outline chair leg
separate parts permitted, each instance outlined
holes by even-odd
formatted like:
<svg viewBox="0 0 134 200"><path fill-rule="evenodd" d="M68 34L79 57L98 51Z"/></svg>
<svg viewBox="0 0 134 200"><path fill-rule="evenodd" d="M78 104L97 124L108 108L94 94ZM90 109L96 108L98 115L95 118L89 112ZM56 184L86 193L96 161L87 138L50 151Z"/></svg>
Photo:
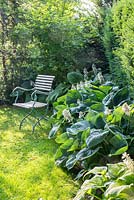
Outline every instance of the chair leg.
<svg viewBox="0 0 134 200"><path fill-rule="evenodd" d="M26 115L25 116L21 121L19 126L19 130L21 130L21 128L25 120L30 116L33 111L33 109Z"/></svg>
<svg viewBox="0 0 134 200"><path fill-rule="evenodd" d="M19 126L19 130L21 130L23 124L28 117L31 116L36 119L36 122L33 124L32 129L32 133L34 133L36 126L39 125L42 127L40 123L41 120L44 119L48 120L48 117L47 119L46 115L48 111L48 107L49 108L47 105L46 111L43 116L39 118L37 116L36 118L36 113L38 113L38 110L37 110L33 107L29 113L25 115L25 116L21 121ZM35 111L35 115L34 116L32 115Z"/></svg>
<svg viewBox="0 0 134 200"><path fill-rule="evenodd" d="M44 119L48 120L45 116L41 116L43 117L40 117L37 121L32 127L32 133L34 133L36 126L39 125L42 127L40 123L41 120Z"/></svg>
<svg viewBox="0 0 134 200"><path fill-rule="evenodd" d="M32 133L34 133L36 126L39 125L41 126L40 121L43 119L49 120L48 119L46 116L48 112L49 108L49 105L47 105L46 110L43 116L39 118L35 124L33 125L32 129Z"/></svg>

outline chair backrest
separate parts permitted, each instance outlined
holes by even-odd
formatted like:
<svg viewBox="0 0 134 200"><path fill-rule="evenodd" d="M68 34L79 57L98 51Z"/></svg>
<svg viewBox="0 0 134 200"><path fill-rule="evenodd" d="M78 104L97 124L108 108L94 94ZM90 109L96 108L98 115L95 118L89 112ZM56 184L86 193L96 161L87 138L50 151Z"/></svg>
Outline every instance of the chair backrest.
<svg viewBox="0 0 134 200"><path fill-rule="evenodd" d="M55 76L47 75L38 75L36 79L34 84L34 88L37 90L45 91L49 91L47 92L51 91L52 87L53 79L54 81Z"/></svg>

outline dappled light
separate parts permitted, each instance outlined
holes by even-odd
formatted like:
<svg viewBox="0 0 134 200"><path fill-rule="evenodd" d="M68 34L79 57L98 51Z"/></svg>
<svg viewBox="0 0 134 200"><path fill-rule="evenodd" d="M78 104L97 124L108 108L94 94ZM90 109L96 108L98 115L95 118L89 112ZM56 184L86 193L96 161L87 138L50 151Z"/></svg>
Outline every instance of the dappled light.
<svg viewBox="0 0 134 200"><path fill-rule="evenodd" d="M62 199L66 199L70 200L75 193L77 184L75 184L70 176L66 174L63 170L55 166L54 157L57 146L54 141L47 139L47 132L48 124L44 125L44 129L36 131L37 132L31 135L31 128L28 124L24 131L18 131L18 127L19 121L24 114L23 110L19 109L15 109L7 107L3 108L1 106L0 111L0 155L0 174L1 190L1 199L14 199L18 200L23 199L27 200L31 199L36 200L40 198L45 199L53 200Z"/></svg>
<svg viewBox="0 0 134 200"><path fill-rule="evenodd" d="M134 195L134 4L133 0L20 0L0 0L0 7L0 200L134 200Z"/></svg>

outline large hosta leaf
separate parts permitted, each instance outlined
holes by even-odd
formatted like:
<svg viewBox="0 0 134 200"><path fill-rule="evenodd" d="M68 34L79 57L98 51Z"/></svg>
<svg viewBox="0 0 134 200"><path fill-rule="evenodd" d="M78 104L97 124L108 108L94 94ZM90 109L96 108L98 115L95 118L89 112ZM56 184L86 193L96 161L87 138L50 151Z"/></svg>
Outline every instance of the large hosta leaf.
<svg viewBox="0 0 134 200"><path fill-rule="evenodd" d="M104 104L103 104L99 102L95 103L89 107L92 108L90 109L97 111L97 112L101 112L104 111Z"/></svg>
<svg viewBox="0 0 134 200"><path fill-rule="evenodd" d="M73 200L79 200L84 199L81 197L85 197L84 196L88 191L88 195L89 195L91 194L92 196L92 192L93 190L98 188L98 189L103 187L104 183L103 177L101 176L95 175L92 179L88 180L85 180L81 187L81 188L78 192L76 196Z"/></svg>
<svg viewBox="0 0 134 200"><path fill-rule="evenodd" d="M127 87L126 88L122 88L116 92L113 98L113 102L114 106L116 106L122 101L128 99L129 93L129 91Z"/></svg>
<svg viewBox="0 0 134 200"><path fill-rule="evenodd" d="M91 150L92 149L85 147L87 148L85 148L78 152L78 154L76 156L77 160L83 160L93 156L94 155L99 151L100 147L95 148L97 149Z"/></svg>
<svg viewBox="0 0 134 200"><path fill-rule="evenodd" d="M71 152L78 150L79 148L79 140L77 139L75 140L74 140L71 146L68 150L68 152L70 152L73 151Z"/></svg>
<svg viewBox="0 0 134 200"><path fill-rule="evenodd" d="M105 97L105 93L99 90L93 90L93 92L95 95L97 101L101 102L104 98Z"/></svg>
<svg viewBox="0 0 134 200"><path fill-rule="evenodd" d="M79 98L81 101L81 97L82 98L78 90L69 90L66 96L66 104L71 105L69 104L76 103Z"/></svg>
<svg viewBox="0 0 134 200"><path fill-rule="evenodd" d="M77 161L76 157L76 153L72 154L71 155L67 161L66 162L66 166L68 170L72 169L76 163Z"/></svg>
<svg viewBox="0 0 134 200"><path fill-rule="evenodd" d="M87 146L91 148L101 143L109 133L108 129L107 131L106 129L105 131L100 129L96 130L98 129L95 129L91 130L89 137L86 139L86 142Z"/></svg>
<svg viewBox="0 0 134 200"><path fill-rule="evenodd" d="M134 198L134 185L120 185L116 183L112 183L114 184L110 184L110 186L106 191L104 194L104 197L109 200L111 199L111 200L120 198L126 200L133 200Z"/></svg>
<svg viewBox="0 0 134 200"><path fill-rule="evenodd" d="M58 124L58 123L54 125L50 131L48 137L49 139L55 136L61 125L62 124Z"/></svg>
<svg viewBox="0 0 134 200"><path fill-rule="evenodd" d="M124 114L124 112L121 106L119 107L118 107L114 110L113 115L113 117L111 123L114 123L121 122L121 120Z"/></svg>
<svg viewBox="0 0 134 200"><path fill-rule="evenodd" d="M128 99L129 95L129 91L128 88L122 88L117 91L115 93L114 91L109 94L103 99L103 103L104 105L109 107L110 108L114 107L112 106L117 106L121 102Z"/></svg>
<svg viewBox="0 0 134 200"><path fill-rule="evenodd" d="M67 139L68 141L69 137L67 133L66 132L64 133L60 134L62 135L56 136L58 137L54 140L59 144L60 144L64 143Z"/></svg>
<svg viewBox="0 0 134 200"><path fill-rule="evenodd" d="M89 122L88 122L85 120L81 121L80 121L74 124L69 128L67 128L67 132L68 132L73 135L77 135L77 133L78 133L85 130L89 128L90 126Z"/></svg>
<svg viewBox="0 0 134 200"><path fill-rule="evenodd" d="M86 118L86 120L90 123L92 128L104 128L105 124L104 117L104 113L101 112L99 113L93 110L89 109L89 111L85 118Z"/></svg>
<svg viewBox="0 0 134 200"><path fill-rule="evenodd" d="M106 96L103 100L102 103L106 106L110 108L114 107L113 106L113 100L114 92L112 92Z"/></svg>
<svg viewBox="0 0 134 200"><path fill-rule="evenodd" d="M132 172L128 172L123 175L124 176L119 177L119 179L117 179L123 183L121 184L127 185L134 184L134 173Z"/></svg>
<svg viewBox="0 0 134 200"><path fill-rule="evenodd" d="M55 108L57 112L57 119L60 119L63 115L62 114L64 109L66 109L66 105L59 105L55 107Z"/></svg>
<svg viewBox="0 0 134 200"><path fill-rule="evenodd" d="M106 94L108 94L108 93L112 88L112 86L110 85L102 85L98 87L100 88L99 89Z"/></svg>
<svg viewBox="0 0 134 200"><path fill-rule="evenodd" d="M85 119L89 122L93 124L95 124L96 116L98 113L98 112L91 109L90 108L86 116L85 115Z"/></svg>
<svg viewBox="0 0 134 200"><path fill-rule="evenodd" d="M72 138L70 138L64 142L60 147L62 149L66 149L66 150L70 148L72 145L74 141L74 139Z"/></svg>
<svg viewBox="0 0 134 200"><path fill-rule="evenodd" d="M126 167L124 163L122 162L114 164L107 164L108 168L108 174L110 178L115 180L122 175L123 175L126 169Z"/></svg>
<svg viewBox="0 0 134 200"><path fill-rule="evenodd" d="M113 133L111 134L116 135L118 133L119 134L123 134L123 130L121 129L122 128L116 125L108 125L108 123L105 127L106 129L110 131L110 133Z"/></svg>
<svg viewBox="0 0 134 200"><path fill-rule="evenodd" d="M67 159L67 156L63 156L61 157L58 159L57 159L55 163L57 164L55 165L59 165L57 166L62 165L64 166Z"/></svg>
<svg viewBox="0 0 134 200"><path fill-rule="evenodd" d="M95 167L84 175L86 176L90 174L93 174L98 175L96 174L101 175L105 175L107 171L107 167L105 166L101 166L103 167Z"/></svg>
<svg viewBox="0 0 134 200"><path fill-rule="evenodd" d="M82 104L80 104L80 105L75 107L71 107L70 110L72 114L77 113L81 112L80 111L84 112L83 111L87 110L87 109L86 105Z"/></svg>
<svg viewBox="0 0 134 200"><path fill-rule="evenodd" d="M113 147L111 149L110 156L113 155L118 155L122 154L128 150L128 144L126 138L125 140L125 136L119 133L116 134L116 135L111 138L110 143L111 143Z"/></svg>

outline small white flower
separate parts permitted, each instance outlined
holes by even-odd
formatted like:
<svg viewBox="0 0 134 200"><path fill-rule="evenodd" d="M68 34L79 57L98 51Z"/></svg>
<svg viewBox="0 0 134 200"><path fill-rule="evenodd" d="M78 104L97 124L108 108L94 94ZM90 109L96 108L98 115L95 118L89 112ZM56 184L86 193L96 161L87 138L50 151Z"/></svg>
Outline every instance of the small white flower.
<svg viewBox="0 0 134 200"><path fill-rule="evenodd" d="M77 104L80 105L81 103L80 99L77 99Z"/></svg>
<svg viewBox="0 0 134 200"><path fill-rule="evenodd" d="M87 81L85 81L84 86L87 87L89 86L89 82Z"/></svg>
<svg viewBox="0 0 134 200"><path fill-rule="evenodd" d="M99 72L97 75L98 81L99 79L100 84L104 83L104 81L105 81L103 76L102 73L103 72Z"/></svg>
<svg viewBox="0 0 134 200"><path fill-rule="evenodd" d="M112 112L113 111L108 108L106 108L104 112L105 115L110 115Z"/></svg>
<svg viewBox="0 0 134 200"><path fill-rule="evenodd" d="M64 109L62 113L62 115L63 115L65 120L69 122L70 122L72 121L72 117L70 111L66 109Z"/></svg>
<svg viewBox="0 0 134 200"><path fill-rule="evenodd" d="M81 81L80 84L80 88L83 89L84 87L84 82Z"/></svg>
<svg viewBox="0 0 134 200"><path fill-rule="evenodd" d="M83 71L84 75L84 79L85 81L88 80L88 72L86 68L85 67Z"/></svg>
<svg viewBox="0 0 134 200"><path fill-rule="evenodd" d="M79 117L80 119L83 118L84 114L81 110L79 113Z"/></svg>
<svg viewBox="0 0 134 200"><path fill-rule="evenodd" d="M74 84L72 84L71 89L76 89L76 88Z"/></svg>
<svg viewBox="0 0 134 200"><path fill-rule="evenodd" d="M80 84L77 83L77 87L76 85L77 90L81 89Z"/></svg>
<svg viewBox="0 0 134 200"><path fill-rule="evenodd" d="M126 103L125 103L122 105L122 109L127 116L130 116L130 106Z"/></svg>
<svg viewBox="0 0 134 200"><path fill-rule="evenodd" d="M125 151L125 153L123 153L122 157L123 161L127 167L129 170L130 168L130 171L134 172L134 161L130 158L129 153L128 155Z"/></svg>
<svg viewBox="0 0 134 200"><path fill-rule="evenodd" d="M97 69L93 63L92 68L93 71L95 76L97 75Z"/></svg>

